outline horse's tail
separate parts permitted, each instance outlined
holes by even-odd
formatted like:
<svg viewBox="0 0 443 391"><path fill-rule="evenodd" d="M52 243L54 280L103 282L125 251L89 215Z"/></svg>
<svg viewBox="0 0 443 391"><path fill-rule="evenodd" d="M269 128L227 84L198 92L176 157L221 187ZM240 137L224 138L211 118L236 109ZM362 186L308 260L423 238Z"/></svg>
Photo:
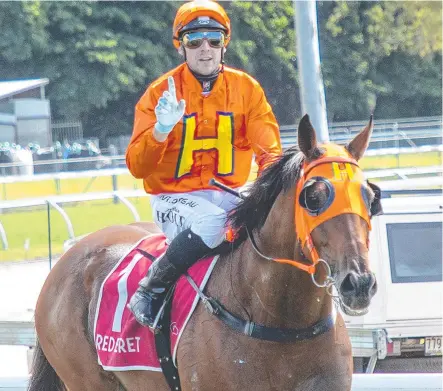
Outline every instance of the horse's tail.
<svg viewBox="0 0 443 391"><path fill-rule="evenodd" d="M29 380L28 391L64 391L65 389L63 383L47 359L37 339L36 347L34 351L31 375Z"/></svg>

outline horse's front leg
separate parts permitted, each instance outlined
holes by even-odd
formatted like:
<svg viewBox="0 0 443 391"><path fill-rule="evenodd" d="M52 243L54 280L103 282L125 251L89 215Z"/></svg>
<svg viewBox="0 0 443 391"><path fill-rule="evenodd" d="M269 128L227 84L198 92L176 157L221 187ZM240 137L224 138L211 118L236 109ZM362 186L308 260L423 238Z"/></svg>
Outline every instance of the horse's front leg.
<svg viewBox="0 0 443 391"><path fill-rule="evenodd" d="M350 391L352 383L352 376L346 376L342 374L332 373L330 375L326 375L326 377L324 373L306 381L295 389L292 391Z"/></svg>
<svg viewBox="0 0 443 391"><path fill-rule="evenodd" d="M113 372L123 386L124 390L131 391L170 391L164 376L162 372L144 371L121 371L117 372Z"/></svg>

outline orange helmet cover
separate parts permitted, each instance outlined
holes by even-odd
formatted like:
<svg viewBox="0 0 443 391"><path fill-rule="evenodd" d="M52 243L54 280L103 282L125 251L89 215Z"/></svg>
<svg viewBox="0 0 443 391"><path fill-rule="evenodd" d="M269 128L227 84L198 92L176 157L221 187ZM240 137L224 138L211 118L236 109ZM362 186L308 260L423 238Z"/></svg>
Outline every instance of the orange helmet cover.
<svg viewBox="0 0 443 391"><path fill-rule="evenodd" d="M216 2L211 0L195 0L184 3L177 11L173 25L173 44L178 49L180 45L179 38L180 30L193 20L201 16L207 16L215 20L221 24L226 28L226 35L225 46L227 46L230 40L231 30L231 25L230 20L223 7Z"/></svg>

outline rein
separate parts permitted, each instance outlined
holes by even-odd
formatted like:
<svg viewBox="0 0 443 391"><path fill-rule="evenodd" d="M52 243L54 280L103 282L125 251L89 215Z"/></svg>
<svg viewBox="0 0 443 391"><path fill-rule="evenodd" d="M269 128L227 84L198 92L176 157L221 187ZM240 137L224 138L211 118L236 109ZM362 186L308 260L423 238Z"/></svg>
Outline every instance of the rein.
<svg viewBox="0 0 443 391"><path fill-rule="evenodd" d="M332 312L325 318L306 328L300 329L289 329L269 327L239 318L227 310L214 298L206 296L187 273L185 273L187 280L199 296L208 312L212 314L235 331L254 338L275 342L294 342L313 338L330 330L334 326L336 318L336 309L334 305L332 308ZM269 257L260 250L255 240L253 235L247 227L245 227L247 235L255 252L264 259L294 266L310 274L313 284L320 288L326 288L328 294L332 296L331 289L335 281L332 277L329 264L324 260L320 258L313 244L310 233L305 240L305 241L313 263L309 265L303 262L296 260ZM300 179L301 185L305 182L307 173L313 168L321 164L330 162L357 164L353 159L337 157L332 158L326 157L317 160L306 167L302 176L304 180ZM228 192L240 198L245 198L242 194L231 188L211 178L210 184ZM327 273L323 284L316 281L315 274L318 264L322 264L325 268Z"/></svg>
<svg viewBox="0 0 443 391"><path fill-rule="evenodd" d="M187 273L186 278L199 295L207 310L227 325L238 332L251 337L276 342L292 342L312 338L328 331L334 326L336 317L336 309L334 305L331 313L324 319L304 329L286 329L269 327L239 318L224 308L216 299L206 296ZM307 264L301 261L267 256L260 250L253 235L248 228L244 227L254 250L259 256L267 260L294 266L310 274L313 284L317 287L326 289L328 295L333 296L332 289L334 282L329 264L324 260L320 258L312 240L311 233L316 226L315 221L313 225L302 219L300 228L296 228L296 235L301 244L302 249L306 245L312 264ZM343 177L341 171L345 171L345 177L352 181L355 175L350 165L358 166L357 161L349 157L339 156L326 156L309 163L304 162L295 191L295 198L297 202L302 191L309 178L308 173L315 177L310 171L319 171L318 166L326 164L332 164L332 178L343 183ZM209 184L244 199L243 195L229 187L212 178ZM315 273L320 263L326 268L326 277L323 283L316 282ZM330 218L343 213L343 209L339 208L325 217ZM295 220L302 215L297 216L297 204ZM358 210L353 211L361 215ZM370 226L369 218L366 220ZM303 213L300 209L298 213Z"/></svg>
<svg viewBox="0 0 443 391"><path fill-rule="evenodd" d="M332 277L329 264L324 260L320 258L314 246L310 235L305 239L313 262L310 266L300 261L287 259L270 257L264 254L259 248L253 236L247 227L245 227L246 232L254 250L255 250L258 255L267 260L294 266L310 274L313 284L320 288L326 288L329 295L333 294L329 291L335 281ZM245 197L239 192L219 182L212 178L209 182L210 185L215 186L241 199ZM324 284L318 283L315 278L316 267L320 262L325 266L327 273ZM322 163L327 163L333 160L330 158L322 158L309 165L305 171L305 175L314 167ZM342 162L342 158L334 158L333 161ZM347 159L344 161L358 164L351 159Z"/></svg>
<svg viewBox="0 0 443 391"><path fill-rule="evenodd" d="M326 288L329 295L332 295L331 288L335 282L333 278L329 264L324 260L319 257L318 253L313 244L312 238L309 231L305 238L299 238L302 244L306 244L312 263L313 264L307 264L301 261L281 258L270 257L264 254L259 248L251 232L245 227L246 232L254 250L258 255L267 260L284 264L288 264L306 272L311 275L312 282L317 287L322 288ZM357 161L351 158L338 156L330 157L326 156L318 159L308 164L305 163L301 173L299 181L296 187L296 200L297 194L303 187L306 182L308 174L316 167L322 164L332 163L341 164L351 164L358 167ZM242 194L227 186L211 178L209 184L215 186L240 198L245 199ZM325 268L327 274L323 283L316 282L315 275L318 264L322 264ZM347 168L349 177L352 177L352 170Z"/></svg>
<svg viewBox="0 0 443 391"><path fill-rule="evenodd" d="M261 325L237 317L225 309L216 299L206 296L196 285L189 275L185 275L189 282L197 292L208 311L234 330L254 338L277 342L292 342L315 337L330 330L335 325L336 309L334 305L331 314L308 328L302 329L290 329L274 328ZM302 249L305 244L312 261L311 265L301 261L281 258L276 258L265 255L258 246L253 235L248 228L244 227L254 250L259 256L267 260L294 266L310 274L313 284L319 288L326 288L327 294L333 297L332 288L335 282L329 264L319 257L318 253L314 246L311 235L312 228L304 221L302 235L297 231L297 236L301 243ZM319 165L332 163L334 175L337 179L341 177L339 165L343 165L348 178L353 178L354 174L350 165L358 166L357 162L350 157L336 156L326 156L309 163L304 163L296 188L296 201L309 177L308 174ZM211 178L210 184L238 197L244 199L243 195L231 188ZM326 276L323 283L319 283L315 278L316 269L320 263L326 268Z"/></svg>
<svg viewBox="0 0 443 391"><path fill-rule="evenodd" d="M270 327L240 318L225 309L219 301L212 297L206 296L189 275L185 273L187 280L199 296L208 312L216 317L233 330L243 335L261 340L282 343L291 343L314 338L331 330L335 325L337 313L336 307L333 302L331 313L325 318L308 327L300 329ZM321 222L326 220L316 220L313 224L301 219L301 230L297 228L299 224L296 225L296 235L301 244L303 255L303 248L305 244L312 262L311 264L295 260L269 257L260 250L251 231L246 227L244 227L254 250L259 256L267 260L294 266L310 274L313 283L316 287L325 288L328 295L332 296L332 288L335 281L332 277L329 264L319 257L318 253L314 246L311 235L312 230ZM310 164L304 163L295 191L295 199L297 203L308 178L308 174L321 164L331 163L333 167L333 177L337 180L342 180L342 171L346 171L346 176L351 180L355 177L351 165L359 166L353 158L339 156L333 157L327 156L316 160ZM178 374L169 355L160 359L162 368L171 389L180 390ZM244 199L243 195L228 186L211 179L210 184L238 197ZM322 264L326 270L326 276L323 284L316 282L315 275L318 264ZM341 206L334 211L325 217L328 219L344 212ZM304 213L297 209L296 203L295 213L295 220L303 217L297 213ZM158 344L164 347L169 345L159 339ZM165 303L157 316L161 316L164 311ZM351 209L356 213L365 218L357 209ZM367 220L370 228L369 216Z"/></svg>
<svg viewBox="0 0 443 391"><path fill-rule="evenodd" d="M305 264L300 261L291 260L287 259L274 258L264 255L260 250L253 236L246 227L246 231L253 248L256 252L259 255L266 260L273 261L284 264L289 264L309 273L311 276L312 281L314 285L320 288L326 288L328 293L328 294L332 295L329 288L334 284L335 280L332 278L331 271L329 264L324 260L318 257L314 258L313 264L309 265ZM326 269L327 273L325 278L325 282L321 284L316 281L315 276L316 267L319 263L323 264ZM309 241L310 248L317 254L315 248L313 247L312 240Z"/></svg>

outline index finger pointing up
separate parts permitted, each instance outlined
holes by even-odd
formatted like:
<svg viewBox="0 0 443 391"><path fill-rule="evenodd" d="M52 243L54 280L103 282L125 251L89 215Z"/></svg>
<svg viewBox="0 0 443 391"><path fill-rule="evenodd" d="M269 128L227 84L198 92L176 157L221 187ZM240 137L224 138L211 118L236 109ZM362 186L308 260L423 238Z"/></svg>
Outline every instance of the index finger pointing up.
<svg viewBox="0 0 443 391"><path fill-rule="evenodd" d="M168 79L168 90L173 99L177 102L176 93L176 91L174 79L172 76L169 76Z"/></svg>

